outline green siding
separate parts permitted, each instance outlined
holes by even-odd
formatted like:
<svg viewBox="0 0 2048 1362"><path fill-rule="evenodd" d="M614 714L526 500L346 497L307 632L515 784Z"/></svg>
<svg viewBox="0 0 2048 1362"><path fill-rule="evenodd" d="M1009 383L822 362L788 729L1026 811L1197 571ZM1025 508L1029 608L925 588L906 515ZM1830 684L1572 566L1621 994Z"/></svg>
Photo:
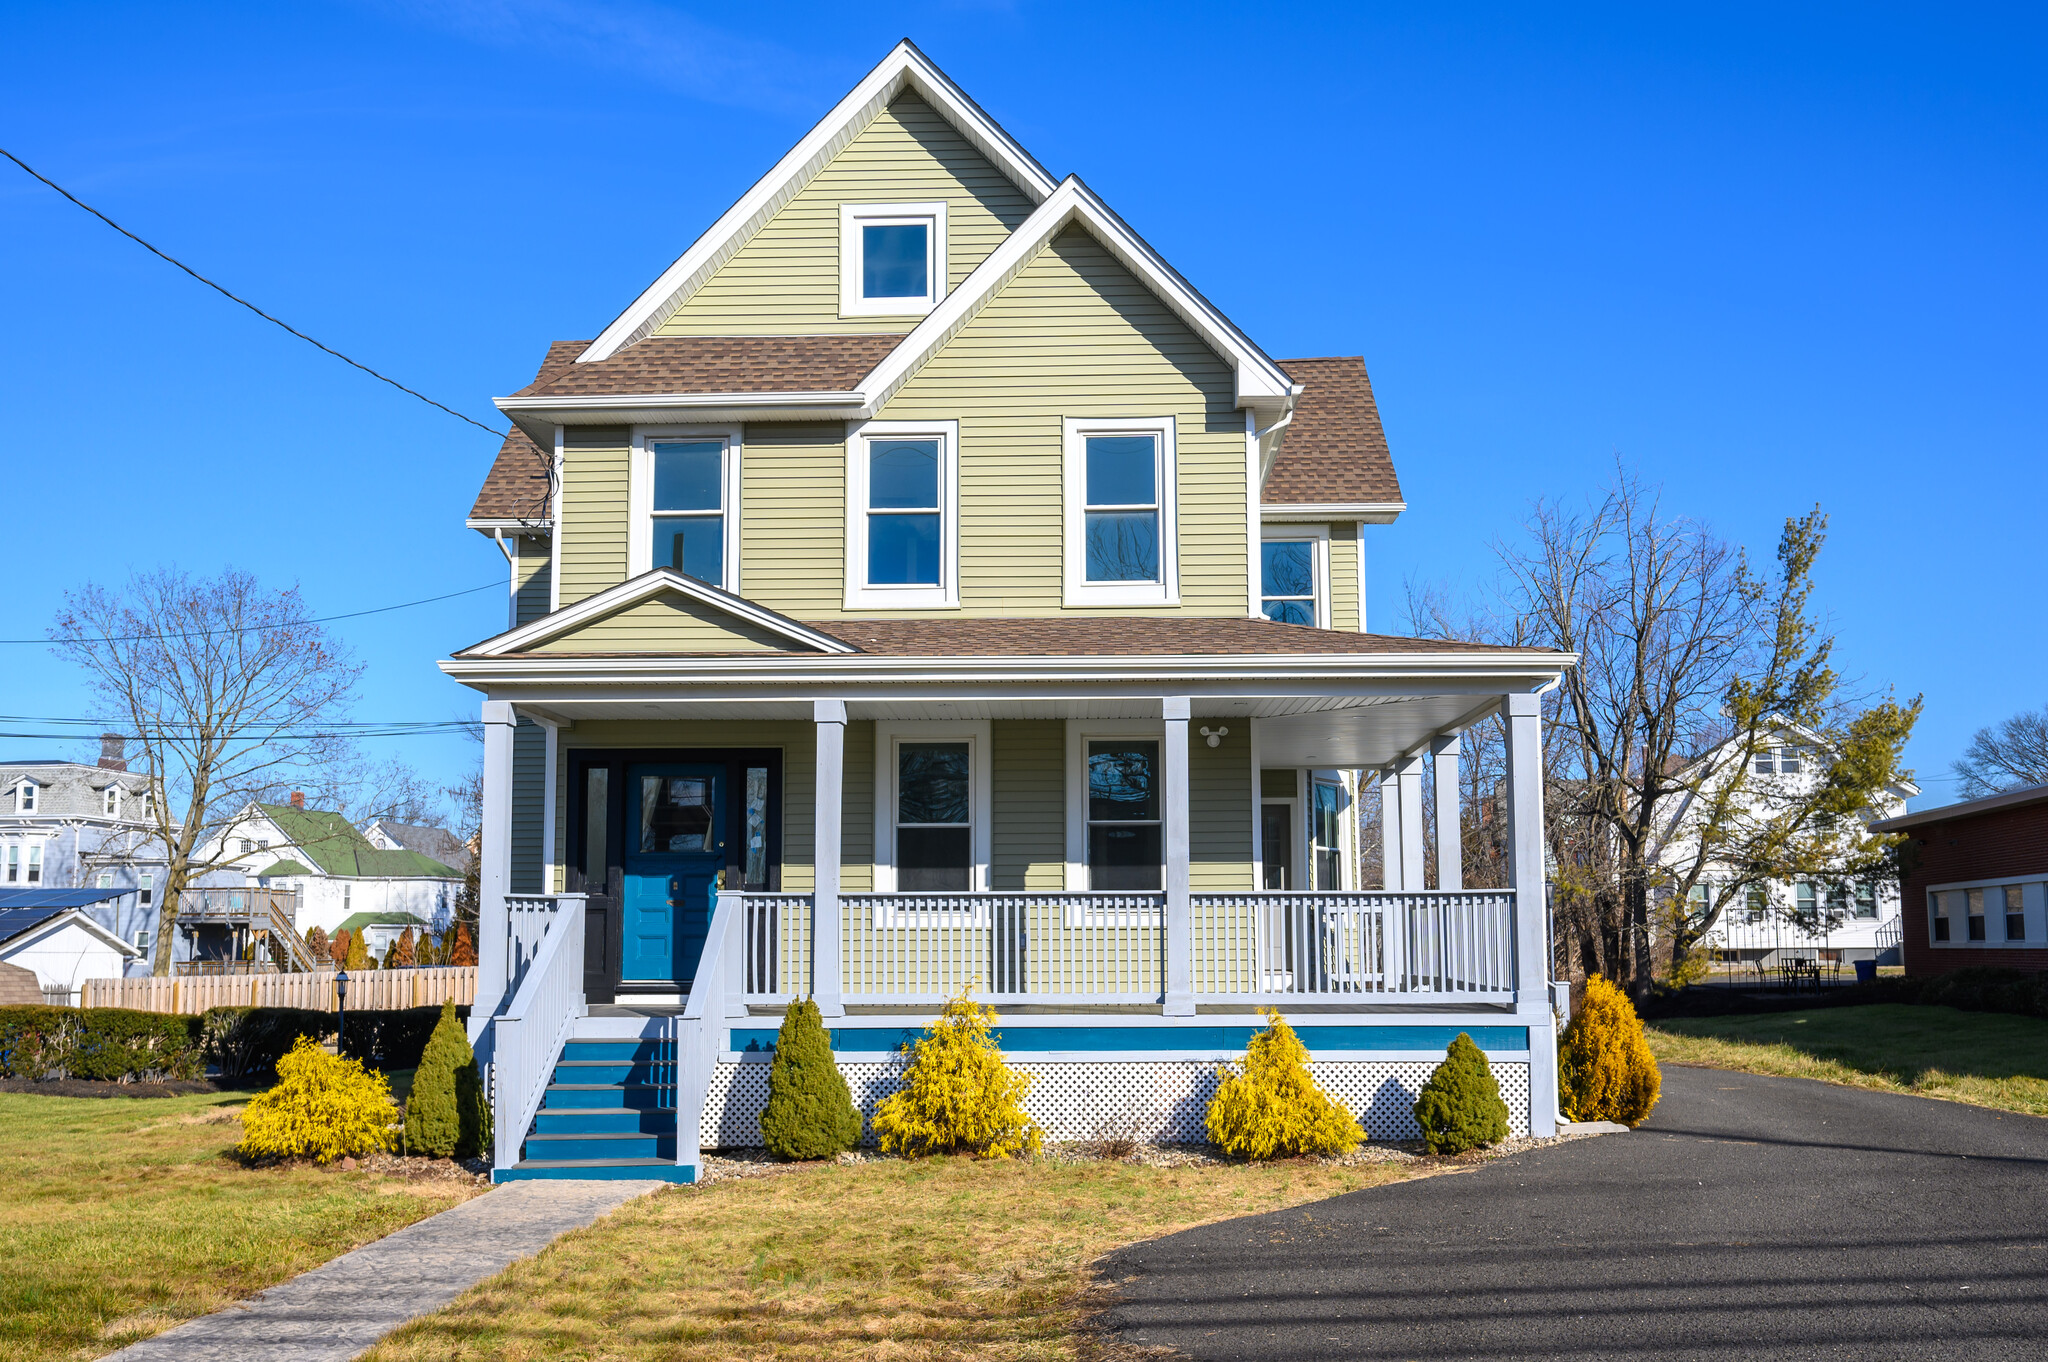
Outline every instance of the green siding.
<svg viewBox="0 0 2048 1362"><path fill-rule="evenodd" d="M783 613L804 619L839 613L844 597L845 473L844 425L830 424L748 425L744 433L741 504L741 593Z"/></svg>
<svg viewBox="0 0 2048 1362"><path fill-rule="evenodd" d="M511 848L508 889L515 893L543 893L542 859L545 776L545 731L532 721L522 718L514 731Z"/></svg>
<svg viewBox="0 0 2048 1362"><path fill-rule="evenodd" d="M550 540L539 536L507 537L517 555L515 573L516 586L515 625L521 625L549 614L551 584Z"/></svg>
<svg viewBox="0 0 2048 1362"><path fill-rule="evenodd" d="M883 418L960 421L961 580L962 614L1043 615L1062 611L1062 418L1172 416L1176 419L1182 612L1242 615L1246 600L1246 498L1244 416L1235 409L1231 368L1085 231L1075 226L1057 237L885 406ZM1143 607L1097 608L1129 614Z"/></svg>
<svg viewBox="0 0 2048 1362"><path fill-rule="evenodd" d="M1261 771L1261 793L1263 798L1282 799L1295 798L1298 794L1297 772L1292 768L1267 768Z"/></svg>
<svg viewBox="0 0 2048 1362"><path fill-rule="evenodd" d="M1360 614L1358 556L1360 548L1357 524L1345 522L1331 525L1329 551L1331 627L1337 630L1357 632L1362 628Z"/></svg>
<svg viewBox="0 0 2048 1362"><path fill-rule="evenodd" d="M1065 727L1061 720L1000 720L991 722L992 861L990 870L991 888L996 891L1062 891L1064 887L1065 851L1064 779Z"/></svg>
<svg viewBox="0 0 2048 1362"><path fill-rule="evenodd" d="M1244 891L1254 888L1252 869L1252 785L1248 725L1232 723L1218 746L1212 749L1199 734L1191 734L1189 773L1190 888L1195 892Z"/></svg>
<svg viewBox="0 0 2048 1362"><path fill-rule="evenodd" d="M665 593L603 616L534 648L539 652L712 652L817 651L790 638L676 593Z"/></svg>
<svg viewBox="0 0 2048 1362"><path fill-rule="evenodd" d="M561 516L557 531L562 577L559 602L564 607L626 579L628 482L630 433L625 429L583 428L569 431L565 437Z"/></svg>
<svg viewBox="0 0 2048 1362"><path fill-rule="evenodd" d="M655 332L662 335L708 335L907 332L918 317L839 316L839 255L840 205L848 203L947 202L947 287L954 288L1031 212L1030 200L933 109L912 94L895 99Z"/></svg>

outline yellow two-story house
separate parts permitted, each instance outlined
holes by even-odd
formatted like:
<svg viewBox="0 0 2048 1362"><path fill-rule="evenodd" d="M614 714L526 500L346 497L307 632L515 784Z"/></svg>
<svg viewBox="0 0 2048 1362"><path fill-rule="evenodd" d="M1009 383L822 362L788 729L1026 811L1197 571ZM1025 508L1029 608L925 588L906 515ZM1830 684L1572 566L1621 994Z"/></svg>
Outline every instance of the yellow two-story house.
<svg viewBox="0 0 2048 1362"><path fill-rule="evenodd" d="M703 1147L754 1144L776 1026L790 999L815 997L863 1103L890 1089L900 1042L963 988L1000 1009L1004 1049L1038 1073L1033 1112L1055 1138L1117 1120L1158 1139L1196 1139L1216 1059L1240 1052L1264 1005L1283 1008L1313 1051L1319 1078L1379 1137L1413 1136L1409 1101L1453 1034L1466 1029L1490 1052L1521 1130L1547 1133L1556 1117L1535 698L1571 659L1555 652L1447 644L1365 632L1365 536L1404 507L1361 359L1271 359L1075 176L1058 181L910 43L900 45L595 339L554 343L531 382L497 403L514 425L468 520L503 546L513 574L510 627L441 663L486 698L480 992L472 1030L492 1075L500 1176L692 1177ZM1510 732L1514 884L1468 888L1458 882L1458 733L1498 713ZM1368 778L1382 785L1385 883L1357 884L1355 793ZM1424 765L1434 765L1442 883L1424 884Z"/></svg>

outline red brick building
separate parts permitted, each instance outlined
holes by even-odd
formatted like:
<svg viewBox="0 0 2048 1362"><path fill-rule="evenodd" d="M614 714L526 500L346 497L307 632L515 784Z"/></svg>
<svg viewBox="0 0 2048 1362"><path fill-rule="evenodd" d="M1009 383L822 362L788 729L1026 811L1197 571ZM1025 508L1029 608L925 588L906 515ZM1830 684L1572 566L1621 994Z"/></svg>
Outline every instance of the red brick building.
<svg viewBox="0 0 2048 1362"><path fill-rule="evenodd" d="M1965 966L1992 966L2032 970L2048 970L2048 784L1874 822L1872 830L1907 835L1901 919L1904 967L1907 975L1934 975Z"/></svg>

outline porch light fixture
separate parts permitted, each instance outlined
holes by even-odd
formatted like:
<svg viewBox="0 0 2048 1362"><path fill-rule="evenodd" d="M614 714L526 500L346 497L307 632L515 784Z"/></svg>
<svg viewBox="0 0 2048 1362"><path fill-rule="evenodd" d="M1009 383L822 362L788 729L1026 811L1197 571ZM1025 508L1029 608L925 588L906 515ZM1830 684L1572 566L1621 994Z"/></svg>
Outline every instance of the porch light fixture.
<svg viewBox="0 0 2048 1362"><path fill-rule="evenodd" d="M1221 726L1213 730L1204 725L1199 731L1209 747L1214 748L1218 747L1222 739L1228 736L1230 729L1226 726Z"/></svg>

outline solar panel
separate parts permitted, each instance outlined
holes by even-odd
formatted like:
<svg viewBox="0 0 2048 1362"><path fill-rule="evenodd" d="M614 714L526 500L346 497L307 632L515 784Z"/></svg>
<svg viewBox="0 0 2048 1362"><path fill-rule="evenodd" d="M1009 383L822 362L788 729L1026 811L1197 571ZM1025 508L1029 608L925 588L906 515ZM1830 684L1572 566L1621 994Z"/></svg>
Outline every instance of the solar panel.
<svg viewBox="0 0 2048 1362"><path fill-rule="evenodd" d="M59 907L0 909L0 943L9 940L49 919L57 916L67 909Z"/></svg>

